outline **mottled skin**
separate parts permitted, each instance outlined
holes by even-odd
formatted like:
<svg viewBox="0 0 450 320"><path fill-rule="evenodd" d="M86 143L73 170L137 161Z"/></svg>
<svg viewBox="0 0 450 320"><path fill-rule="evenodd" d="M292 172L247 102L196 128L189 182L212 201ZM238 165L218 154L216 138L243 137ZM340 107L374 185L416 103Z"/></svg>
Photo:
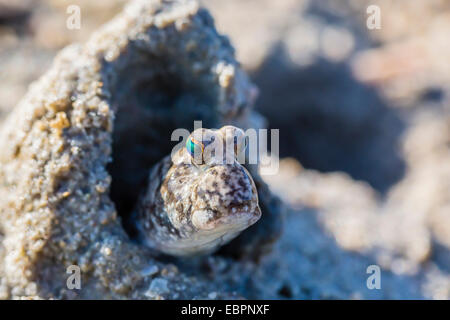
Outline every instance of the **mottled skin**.
<svg viewBox="0 0 450 320"><path fill-rule="evenodd" d="M257 221L261 215L261 211L259 207L257 190L250 174L235 158L237 149L245 147L233 145L227 150L235 150L230 161L229 153L221 152L215 154L211 152L216 143L222 143L225 151L230 144L230 135L224 134L237 132L241 134L242 130L228 126L219 130L199 129L192 133L191 137L199 134L197 141L216 141L207 146L194 156L184 147L176 152L173 156L167 156L152 168L149 177L149 185L146 191L141 197L135 212L135 222L140 238L147 246L167 254L178 256L187 256L210 253L237 236L242 231Z"/></svg>

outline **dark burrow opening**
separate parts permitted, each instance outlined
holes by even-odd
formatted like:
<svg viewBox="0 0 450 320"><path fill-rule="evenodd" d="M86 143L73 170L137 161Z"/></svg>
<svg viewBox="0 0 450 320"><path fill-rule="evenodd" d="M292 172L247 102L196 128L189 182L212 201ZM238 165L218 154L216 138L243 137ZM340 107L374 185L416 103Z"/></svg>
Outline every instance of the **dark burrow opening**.
<svg viewBox="0 0 450 320"><path fill-rule="evenodd" d="M133 225L130 221L130 216L138 200L139 195L144 192L148 184L148 176L153 165L169 154L180 141L171 141L172 132L176 129L183 128L192 131L194 124L194 120L201 120L204 126L214 126L216 121L214 109L217 103L213 84L209 83L209 79L190 75L184 70L180 71L164 58L157 60L153 57L123 57L129 61L136 61L118 71L117 81L113 84L111 91L112 95L109 102L115 112L112 161L107 168L112 178L110 196L116 207L118 213L121 217L123 226L132 239L136 235ZM105 65L105 71L112 67Z"/></svg>
<svg viewBox="0 0 450 320"><path fill-rule="evenodd" d="M270 129L280 129L280 157L296 157L304 167L324 172L339 171L345 172L355 179L366 181L382 194L403 177L405 170L405 165L399 146L399 140L405 127L404 122L394 108L388 106L375 89L364 84L355 79L349 67L344 63L331 62L323 58L319 58L312 64L304 67L292 64L282 46L278 45L272 52L257 71L252 74L253 79L260 89L260 96L257 102L257 108L268 120Z"/></svg>
<svg viewBox="0 0 450 320"><path fill-rule="evenodd" d="M278 294L284 298L287 299L291 299L293 296L293 294L292 290L289 285L285 284L278 290Z"/></svg>

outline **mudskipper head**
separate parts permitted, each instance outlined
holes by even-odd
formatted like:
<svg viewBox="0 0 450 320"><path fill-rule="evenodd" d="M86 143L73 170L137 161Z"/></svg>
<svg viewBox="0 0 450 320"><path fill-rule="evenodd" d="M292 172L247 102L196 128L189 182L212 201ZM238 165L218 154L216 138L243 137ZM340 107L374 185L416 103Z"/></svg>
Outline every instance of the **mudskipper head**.
<svg viewBox="0 0 450 320"><path fill-rule="evenodd" d="M206 234L213 233L219 236L221 234L238 233L258 221L261 215L261 211L258 204L258 197L256 188L250 173L237 160L238 156L245 151L247 144L244 132L240 129L232 126L226 126L218 130L214 130L201 128L194 131L190 136L186 144L186 151L192 163L198 172L192 197L193 207L191 221L196 228Z"/></svg>
<svg viewBox="0 0 450 320"><path fill-rule="evenodd" d="M167 254L179 256L187 256L210 253L237 236L240 232L256 222L261 217L256 186L249 172L237 160L238 155L245 151L246 145L245 136L242 130L231 126L227 126L219 130L201 129L195 130L189 137L184 148L177 151L173 157L166 157L152 169L149 178L150 184L146 192L140 200L137 213L137 229L147 245Z"/></svg>

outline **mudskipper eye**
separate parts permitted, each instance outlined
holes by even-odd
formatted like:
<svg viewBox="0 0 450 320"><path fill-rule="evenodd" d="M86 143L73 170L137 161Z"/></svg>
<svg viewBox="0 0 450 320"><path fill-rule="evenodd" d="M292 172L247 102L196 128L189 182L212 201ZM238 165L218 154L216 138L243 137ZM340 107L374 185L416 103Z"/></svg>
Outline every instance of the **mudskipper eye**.
<svg viewBox="0 0 450 320"><path fill-rule="evenodd" d="M244 135L246 134L240 129L239 128L236 132L236 134L233 141L234 143L234 149L236 157L237 157L243 153L244 153L247 148L248 144L248 137Z"/></svg>
<svg viewBox="0 0 450 320"><path fill-rule="evenodd" d="M217 134L214 130L205 129L201 128L194 131L189 137L186 142L186 150L189 154L191 158L191 162L197 166L206 165L212 165L216 163L221 159L220 155L222 154L220 147L217 142L221 142L221 136ZM216 148L219 148L218 152L216 152Z"/></svg>
<svg viewBox="0 0 450 320"><path fill-rule="evenodd" d="M243 153L244 153L247 147L248 143L248 139L243 130L233 126L229 125L221 128L220 130L225 138L227 149L232 148L235 157L239 157Z"/></svg>
<svg viewBox="0 0 450 320"><path fill-rule="evenodd" d="M201 142L195 139L194 137L190 136L187 140L186 144L186 148L188 152L191 156L193 158L199 157L201 159L204 149L204 144Z"/></svg>

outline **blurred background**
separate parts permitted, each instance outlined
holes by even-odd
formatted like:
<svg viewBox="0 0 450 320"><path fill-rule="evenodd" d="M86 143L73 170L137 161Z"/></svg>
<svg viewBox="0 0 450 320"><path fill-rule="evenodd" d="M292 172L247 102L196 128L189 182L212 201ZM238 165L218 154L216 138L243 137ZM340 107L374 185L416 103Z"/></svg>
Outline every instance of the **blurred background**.
<svg viewBox="0 0 450 320"><path fill-rule="evenodd" d="M371 257L384 269L396 274L411 277L417 282L421 296L438 299L450 299L450 2L445 0L310 0L202 0L203 4L211 11L219 31L229 36L238 58L261 91L255 108L266 117L269 127L280 129L280 170L278 174L264 177L273 191L288 204L291 214L313 213L317 230L334 241L337 250ZM126 0L97 1L81 0L0 0L0 122L26 92L28 85L46 71L58 50L75 41L85 41L94 30L121 10ZM67 7L74 4L81 7L81 30L66 29ZM381 15L381 28L370 30L367 26L369 4L379 6ZM287 298L295 295L295 288L287 288L283 294Z"/></svg>

